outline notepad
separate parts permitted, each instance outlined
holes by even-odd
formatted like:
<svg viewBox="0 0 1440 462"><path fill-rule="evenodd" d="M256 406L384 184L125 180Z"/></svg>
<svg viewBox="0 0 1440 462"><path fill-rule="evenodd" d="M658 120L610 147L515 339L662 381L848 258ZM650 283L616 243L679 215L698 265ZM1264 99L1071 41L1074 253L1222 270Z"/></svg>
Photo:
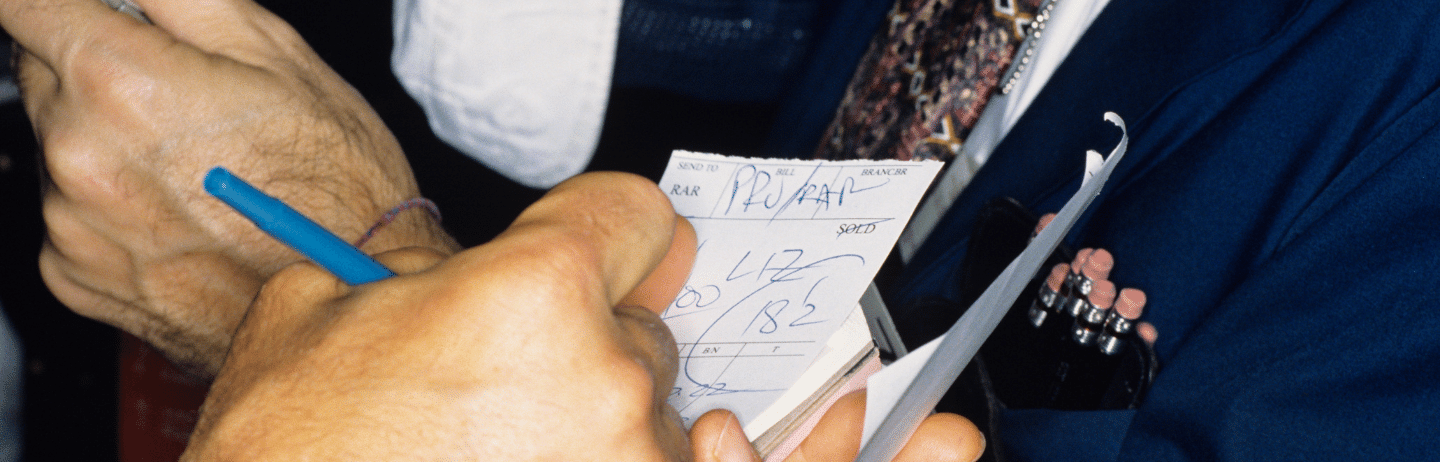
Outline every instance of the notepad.
<svg viewBox="0 0 1440 462"><path fill-rule="evenodd" d="M669 400L688 424L709 409L724 408L734 412L753 438L767 433L772 427L785 426L855 364L874 353L857 302L891 250L918 202L944 163L933 161L830 161L751 159L678 151L673 154L660 184L678 212L694 225L699 240L695 266L679 297L661 314L679 343L680 371Z"/></svg>

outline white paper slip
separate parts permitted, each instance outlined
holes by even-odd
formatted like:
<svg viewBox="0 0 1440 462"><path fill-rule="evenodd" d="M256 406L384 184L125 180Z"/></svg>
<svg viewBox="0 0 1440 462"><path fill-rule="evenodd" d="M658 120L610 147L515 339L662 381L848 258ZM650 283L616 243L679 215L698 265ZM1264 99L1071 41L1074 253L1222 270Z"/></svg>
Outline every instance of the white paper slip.
<svg viewBox="0 0 1440 462"><path fill-rule="evenodd" d="M689 219L697 232L698 248L694 269L679 297L662 314L680 346L680 371L669 401L688 423L710 409L723 408L736 413L742 423L749 423L795 382L851 311L889 253L917 203L943 164L939 162L883 161L818 161L751 159L675 151L660 184L679 214Z"/></svg>
<svg viewBox="0 0 1440 462"><path fill-rule="evenodd" d="M1052 220L988 287L946 333L869 378L865 422L861 452L857 461L889 461L896 455L922 420L931 413L934 407L978 350L1071 227L1096 196L1126 152L1129 135L1123 135L1117 146L1102 162L1098 152L1086 152L1086 167L1081 186ZM1115 113L1105 113L1105 119L1125 131L1124 121Z"/></svg>

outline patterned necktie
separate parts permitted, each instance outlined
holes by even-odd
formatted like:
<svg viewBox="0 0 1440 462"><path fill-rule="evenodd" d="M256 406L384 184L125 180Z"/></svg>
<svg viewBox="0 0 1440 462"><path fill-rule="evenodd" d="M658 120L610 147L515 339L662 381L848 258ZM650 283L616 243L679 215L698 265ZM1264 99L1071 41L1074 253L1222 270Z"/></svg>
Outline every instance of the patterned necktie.
<svg viewBox="0 0 1440 462"><path fill-rule="evenodd" d="M960 152L963 141L998 85L1035 18L1041 0L899 0L889 14L889 26L876 35L851 80L836 115L815 153L815 159L928 159L951 160Z"/></svg>

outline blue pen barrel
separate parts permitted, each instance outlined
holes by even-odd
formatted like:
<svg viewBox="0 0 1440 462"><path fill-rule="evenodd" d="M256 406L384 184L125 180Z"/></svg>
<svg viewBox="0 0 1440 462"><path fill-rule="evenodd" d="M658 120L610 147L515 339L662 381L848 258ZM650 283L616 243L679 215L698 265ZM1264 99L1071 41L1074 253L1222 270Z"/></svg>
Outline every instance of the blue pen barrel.
<svg viewBox="0 0 1440 462"><path fill-rule="evenodd" d="M352 286L391 277L395 274L365 254L282 202L260 191L221 167L215 167L207 173L204 182L206 191L235 209L265 232L292 248Z"/></svg>

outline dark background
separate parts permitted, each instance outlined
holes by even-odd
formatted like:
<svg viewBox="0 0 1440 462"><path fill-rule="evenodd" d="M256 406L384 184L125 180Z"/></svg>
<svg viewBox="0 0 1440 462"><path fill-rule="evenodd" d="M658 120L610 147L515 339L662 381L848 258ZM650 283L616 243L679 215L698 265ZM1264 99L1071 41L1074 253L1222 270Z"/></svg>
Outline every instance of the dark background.
<svg viewBox="0 0 1440 462"><path fill-rule="evenodd" d="M57 303L42 285L35 261L44 232L39 210L41 186L34 139L19 103L0 104L0 224L0 298L25 347L24 456L27 461L117 460L117 362L119 334L111 327L79 317ZM420 109L402 90L388 69L390 46L390 2L346 2L323 0L307 2L260 2L293 24L327 62L364 94L402 142L426 196L436 201L444 212L446 227L466 246L482 243L500 231L521 209L543 193L506 180L444 144L431 134ZM770 103L719 103L645 88L621 88L613 90L602 137L592 169L633 171L658 179L670 151L677 148L745 155L755 154L772 122L775 106Z"/></svg>

